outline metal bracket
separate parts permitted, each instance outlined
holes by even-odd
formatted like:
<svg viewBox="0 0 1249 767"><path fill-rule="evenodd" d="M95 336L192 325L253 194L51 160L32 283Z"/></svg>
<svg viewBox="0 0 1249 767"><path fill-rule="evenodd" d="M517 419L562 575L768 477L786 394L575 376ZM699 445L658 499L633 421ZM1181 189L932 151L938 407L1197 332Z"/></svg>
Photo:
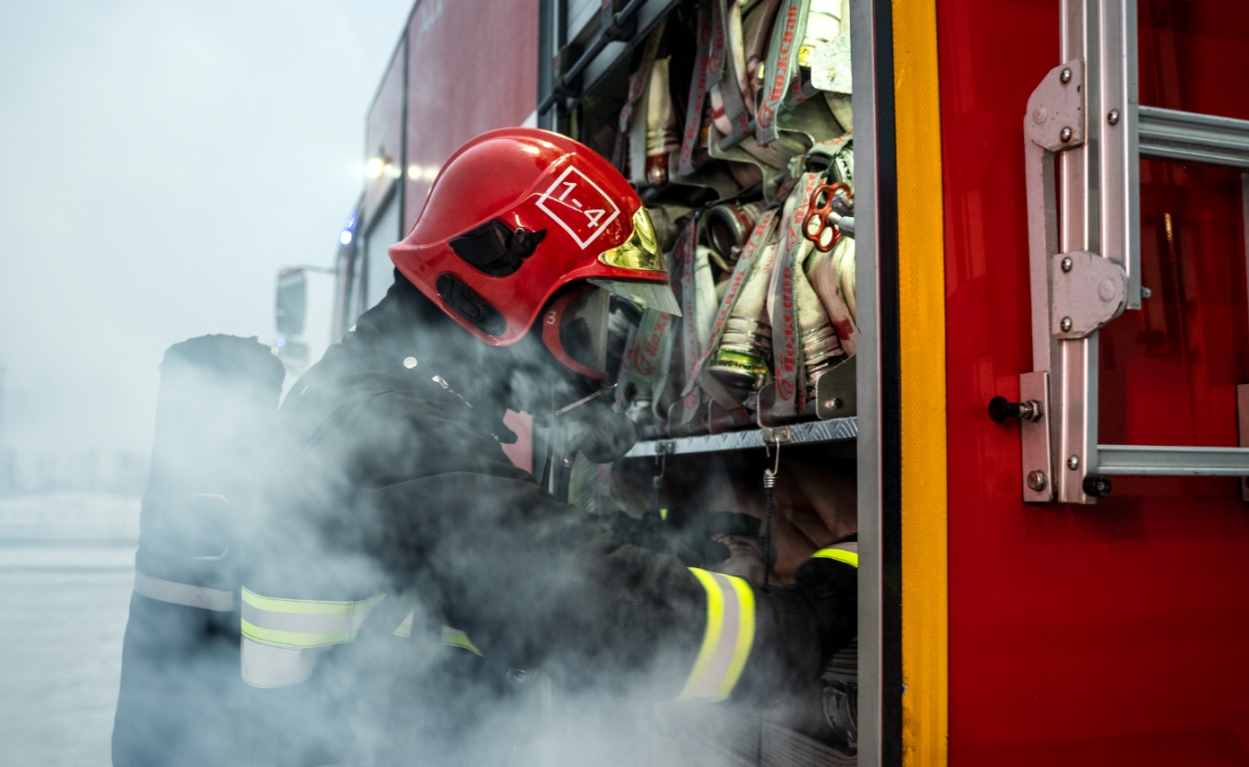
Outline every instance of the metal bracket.
<svg viewBox="0 0 1249 767"><path fill-rule="evenodd" d="M816 414L821 420L857 416L856 355L852 355L840 363L822 373L816 381Z"/></svg>
<svg viewBox="0 0 1249 767"><path fill-rule="evenodd" d="M1032 400L1041 403L1039 419L1020 419L1023 490L1023 501L1032 503L1053 501L1054 495L1054 485L1050 441L1049 375L1045 371L1020 374L1020 400L1026 402Z"/></svg>
<svg viewBox="0 0 1249 767"><path fill-rule="evenodd" d="M1051 337L1061 340L1073 340L1087 337L1121 314L1126 305L1127 275L1122 265L1087 251L1074 251L1055 255L1051 262Z"/></svg>
<svg viewBox="0 0 1249 767"><path fill-rule="evenodd" d="M1028 209L1030 274L1032 291L1034 370L1047 370L1051 367L1050 300L1050 258L1058 252L1058 196L1055 184L1055 153L1083 146L1085 136L1084 65L1082 60L1074 59L1052 69L1035 88L1028 101L1028 111L1024 120L1025 144L1025 173Z"/></svg>
<svg viewBox="0 0 1249 767"><path fill-rule="evenodd" d="M659 440L654 443L654 456L670 455L676 453L676 442L672 440Z"/></svg>
<svg viewBox="0 0 1249 767"><path fill-rule="evenodd" d="M1074 59L1052 69L1033 91L1028 102L1029 119L1025 121L1025 132L1029 141L1047 151L1055 152L1083 145L1085 133L1084 62L1080 59Z"/></svg>
<svg viewBox="0 0 1249 767"><path fill-rule="evenodd" d="M790 427L786 426L781 426L777 427L765 427L761 430L765 444L779 444L791 442L792 438Z"/></svg>
<svg viewBox="0 0 1249 767"><path fill-rule="evenodd" d="M848 94L852 93L852 78L850 40L850 32L845 33L815 48L811 58L811 83L817 90Z"/></svg>

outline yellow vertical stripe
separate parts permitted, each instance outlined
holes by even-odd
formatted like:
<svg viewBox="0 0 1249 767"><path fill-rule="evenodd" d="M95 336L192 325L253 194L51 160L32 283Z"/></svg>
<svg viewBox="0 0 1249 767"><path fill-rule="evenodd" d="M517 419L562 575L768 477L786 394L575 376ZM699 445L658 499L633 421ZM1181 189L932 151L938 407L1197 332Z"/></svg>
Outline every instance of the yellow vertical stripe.
<svg viewBox="0 0 1249 767"><path fill-rule="evenodd" d="M907 687L903 699L903 764L909 767L943 767L948 764L948 645L946 404L943 215L936 0L892 0L899 233L899 288L902 430L902 646L903 680Z"/></svg>
<svg viewBox="0 0 1249 767"><path fill-rule="evenodd" d="M694 696L702 680L706 675L719 640L723 625L723 596L718 585L710 574L698 568L689 568L690 572L698 579L705 590L708 598L706 627L700 650L685 686L678 699L688 699Z"/></svg>

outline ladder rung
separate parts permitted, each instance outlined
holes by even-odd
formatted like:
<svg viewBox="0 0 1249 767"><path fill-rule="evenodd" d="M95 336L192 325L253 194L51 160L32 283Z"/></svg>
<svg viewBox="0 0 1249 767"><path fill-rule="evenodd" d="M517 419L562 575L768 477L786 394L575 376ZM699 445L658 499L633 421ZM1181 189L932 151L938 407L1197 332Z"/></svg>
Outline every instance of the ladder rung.
<svg viewBox="0 0 1249 767"><path fill-rule="evenodd" d="M1139 108L1139 152L1144 157L1181 162L1191 162L1230 167L1249 172L1249 121L1145 106Z"/></svg>
<svg viewBox="0 0 1249 767"><path fill-rule="evenodd" d="M1097 453L1098 459L1095 472L1108 475L1145 476L1151 475L1166 476L1199 475L1222 476L1249 476L1249 448L1192 447L1178 446L1098 445Z"/></svg>

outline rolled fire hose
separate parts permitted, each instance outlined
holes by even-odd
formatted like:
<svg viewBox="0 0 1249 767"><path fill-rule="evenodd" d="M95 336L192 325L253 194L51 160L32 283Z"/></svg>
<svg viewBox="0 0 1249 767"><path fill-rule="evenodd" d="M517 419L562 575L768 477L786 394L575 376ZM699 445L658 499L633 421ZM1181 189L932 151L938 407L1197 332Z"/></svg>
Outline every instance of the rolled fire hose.
<svg viewBox="0 0 1249 767"><path fill-rule="evenodd" d="M825 253L815 250L806 260L804 270L810 286L821 304L825 318L834 329L846 354L854 354L857 346L856 340L857 330L852 309L854 276L853 239L843 236L831 252ZM846 299L848 286L850 299Z"/></svg>
<svg viewBox="0 0 1249 767"><path fill-rule="evenodd" d="M721 341L709 369L710 374L726 387L743 395L762 386L770 374L770 362L772 355L772 332L770 316L767 310L767 301L771 270L777 254L777 244L775 240L765 246L744 282L734 307L727 320Z"/></svg>
<svg viewBox="0 0 1249 767"><path fill-rule="evenodd" d="M714 206L708 210L704 219L704 225L712 251L710 257L720 269L727 272L733 269L741 252L763 209L762 202L739 203L732 202Z"/></svg>

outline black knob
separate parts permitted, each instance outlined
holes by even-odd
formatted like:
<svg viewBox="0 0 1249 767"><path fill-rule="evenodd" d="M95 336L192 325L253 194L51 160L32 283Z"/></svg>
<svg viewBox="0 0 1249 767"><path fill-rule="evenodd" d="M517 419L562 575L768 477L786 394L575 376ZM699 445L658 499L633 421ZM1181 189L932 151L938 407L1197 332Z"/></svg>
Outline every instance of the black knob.
<svg viewBox="0 0 1249 767"><path fill-rule="evenodd" d="M1035 422L1042 417L1042 410L1040 402L1036 400L1030 400L1023 402L1012 402L1001 396L994 396L988 406L989 417L996 423L1002 423L1009 418L1020 418Z"/></svg>
<svg viewBox="0 0 1249 767"><path fill-rule="evenodd" d="M989 417L996 423L1002 423L1009 418L1016 418L1020 416L1020 403L1012 402L1001 396L995 396L990 401L988 408Z"/></svg>
<svg viewBox="0 0 1249 767"><path fill-rule="evenodd" d="M1109 476L1102 474L1090 474L1086 475L1082 483L1082 488L1085 494L1097 498L1103 498L1110 495L1112 488L1112 483Z"/></svg>

